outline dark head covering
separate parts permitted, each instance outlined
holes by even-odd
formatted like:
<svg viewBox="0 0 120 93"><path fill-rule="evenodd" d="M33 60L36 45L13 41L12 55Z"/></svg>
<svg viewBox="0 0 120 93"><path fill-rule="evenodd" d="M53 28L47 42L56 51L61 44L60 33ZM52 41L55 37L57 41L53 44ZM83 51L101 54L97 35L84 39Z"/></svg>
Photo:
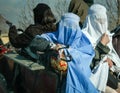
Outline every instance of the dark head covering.
<svg viewBox="0 0 120 93"><path fill-rule="evenodd" d="M35 24L39 24L44 25L49 23L53 23L57 21L56 20L50 8L47 4L40 3L33 9L34 17Z"/></svg>
<svg viewBox="0 0 120 93"><path fill-rule="evenodd" d="M87 4L82 0L71 0L68 10L68 11L76 14L80 17L81 21L80 19L80 25L82 25L86 17L88 9L89 8Z"/></svg>

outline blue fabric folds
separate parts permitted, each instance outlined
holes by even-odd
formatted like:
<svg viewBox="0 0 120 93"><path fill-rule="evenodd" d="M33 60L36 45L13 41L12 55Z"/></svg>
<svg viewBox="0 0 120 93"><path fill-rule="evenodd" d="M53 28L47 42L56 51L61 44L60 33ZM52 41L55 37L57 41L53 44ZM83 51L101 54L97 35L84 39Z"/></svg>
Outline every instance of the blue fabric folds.
<svg viewBox="0 0 120 93"><path fill-rule="evenodd" d="M73 57L72 58L71 62L68 62L68 70L67 74L66 89L66 93L98 93L97 89L95 88L89 79L90 75L91 75L90 64L92 61L93 56L94 58L94 51L90 42L87 37L83 34L79 26L79 24L80 18L76 15L72 13L65 13L67 14L63 15L60 21L58 26L58 30L56 32L44 34L43 33L40 37L38 34L37 38L41 37L45 38L50 41L55 43L59 43L70 47L69 48L64 50L70 53L69 54Z"/></svg>

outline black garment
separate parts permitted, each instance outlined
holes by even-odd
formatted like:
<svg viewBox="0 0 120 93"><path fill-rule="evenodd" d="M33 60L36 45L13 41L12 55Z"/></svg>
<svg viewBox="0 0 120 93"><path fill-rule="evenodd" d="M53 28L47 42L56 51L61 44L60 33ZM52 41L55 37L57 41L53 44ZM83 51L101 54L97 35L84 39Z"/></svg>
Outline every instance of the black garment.
<svg viewBox="0 0 120 93"><path fill-rule="evenodd" d="M94 0L84 0L90 7L94 2Z"/></svg>
<svg viewBox="0 0 120 93"><path fill-rule="evenodd" d="M117 89L118 87L118 80L114 74L109 71L108 80L107 85L114 89Z"/></svg>
<svg viewBox="0 0 120 93"><path fill-rule="evenodd" d="M56 21L56 20L53 13L52 14L51 8L47 5L43 3L40 3L33 9L34 19L35 24L39 24L44 25L50 23L55 23Z"/></svg>

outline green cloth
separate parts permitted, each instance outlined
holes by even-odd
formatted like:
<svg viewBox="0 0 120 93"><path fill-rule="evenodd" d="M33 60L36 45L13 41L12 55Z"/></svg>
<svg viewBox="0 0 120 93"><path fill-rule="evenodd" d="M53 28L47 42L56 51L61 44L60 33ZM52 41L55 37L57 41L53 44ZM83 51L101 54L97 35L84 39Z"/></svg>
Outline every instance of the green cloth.
<svg viewBox="0 0 120 93"><path fill-rule="evenodd" d="M105 54L108 54L109 50L110 51L109 47L104 45L100 42L99 42L95 48L95 55L92 61L91 65L91 69L93 69L100 61L102 57L104 57Z"/></svg>

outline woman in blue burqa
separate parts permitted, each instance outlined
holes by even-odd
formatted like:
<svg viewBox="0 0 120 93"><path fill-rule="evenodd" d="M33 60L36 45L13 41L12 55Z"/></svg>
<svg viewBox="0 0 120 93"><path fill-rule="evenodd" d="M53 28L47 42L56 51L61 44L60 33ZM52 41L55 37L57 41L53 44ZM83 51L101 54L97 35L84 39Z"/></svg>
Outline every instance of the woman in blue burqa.
<svg viewBox="0 0 120 93"><path fill-rule="evenodd" d="M50 33L39 35L36 36L36 38L40 38L42 37L56 44L58 44L58 43L69 47L68 49L64 49L65 54L69 53L72 57L72 60L69 62L68 63L67 73L66 84L66 93L98 93L97 89L94 86L89 79L89 78L91 74L90 65L94 56L94 51L89 40L88 39L82 32L79 26L79 24L80 18L76 15L72 13L65 13L61 18L60 22L59 22L57 31Z"/></svg>

